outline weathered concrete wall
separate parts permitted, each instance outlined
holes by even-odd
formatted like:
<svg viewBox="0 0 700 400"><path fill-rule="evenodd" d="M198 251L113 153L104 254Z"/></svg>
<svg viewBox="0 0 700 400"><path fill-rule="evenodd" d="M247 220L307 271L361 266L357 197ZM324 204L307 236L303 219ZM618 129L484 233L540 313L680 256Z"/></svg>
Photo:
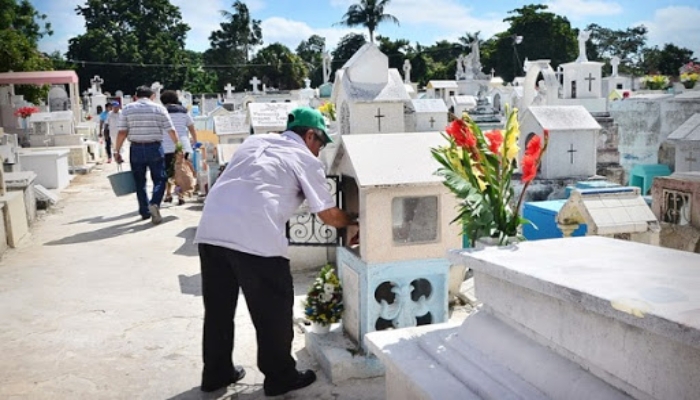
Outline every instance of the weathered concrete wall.
<svg viewBox="0 0 700 400"><path fill-rule="evenodd" d="M610 104L610 113L618 125L620 161L627 175L633 166L639 164L650 164L663 163L674 167L674 154L673 147L664 142L670 134L695 113L700 112L700 95L696 96L668 97L662 96L643 98L633 98L622 101L617 101Z"/></svg>

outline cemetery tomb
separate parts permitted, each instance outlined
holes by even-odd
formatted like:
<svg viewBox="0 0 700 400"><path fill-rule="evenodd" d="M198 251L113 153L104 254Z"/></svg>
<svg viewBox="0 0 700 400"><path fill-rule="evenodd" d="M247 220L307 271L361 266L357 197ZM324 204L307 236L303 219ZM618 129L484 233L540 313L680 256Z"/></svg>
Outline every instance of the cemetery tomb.
<svg viewBox="0 0 700 400"><path fill-rule="evenodd" d="M4 184L7 190L22 193L26 212L26 217L27 223L31 226L36 219L37 213L37 204L36 197L34 192L36 175L33 171L22 171L20 172L14 172L4 173Z"/></svg>
<svg viewBox="0 0 700 400"><path fill-rule="evenodd" d="M223 144L230 143L241 143L244 139L250 135L250 126L247 121L247 117L245 113L242 112L238 113L232 113L225 115L213 116L214 126L214 131L218 137L219 143Z"/></svg>
<svg viewBox="0 0 700 400"><path fill-rule="evenodd" d="M27 171L32 171L37 174L36 183L48 189L55 189L62 190L70 184L69 166L68 162L69 150L63 149L43 149L36 151L22 149L19 155L21 169Z"/></svg>
<svg viewBox="0 0 700 400"><path fill-rule="evenodd" d="M413 99L411 102L411 106L414 111L414 120L413 124L414 130L419 132L424 131L431 131L442 130L448 125L448 110L443 100L439 99Z"/></svg>
<svg viewBox="0 0 700 400"><path fill-rule="evenodd" d="M467 95L457 95L451 97L450 100L451 109L454 114L459 115L465 112L468 112L477 106L477 99L475 96Z"/></svg>
<svg viewBox="0 0 700 400"><path fill-rule="evenodd" d="M557 225L562 231L564 237L568 237L579 228L581 224L586 224L586 235L597 235L629 240L654 245L659 245L659 222L640 194L639 188L633 187L618 187L616 188L586 189L575 189L561 209L556 217Z"/></svg>
<svg viewBox="0 0 700 400"><path fill-rule="evenodd" d="M449 263L443 257L445 248L461 247L460 227L450 223L455 215L456 198L442 185L442 179L434 175L439 166L430 153L430 148L445 144L439 132L408 133L344 136L331 173L341 176L343 206L346 211L359 213L359 229L360 245L356 247L342 246L336 252L340 278L344 286L344 305L343 328L351 338L362 346L362 339L367 332L447 321L447 286ZM342 242L346 243L358 232L356 227L349 227Z"/></svg>
<svg viewBox="0 0 700 400"><path fill-rule="evenodd" d="M669 176L657 177L654 181L652 188L652 207L654 214L658 217L661 222L677 225L690 225L700 230L700 172L683 172L681 173L675 173Z"/></svg>
<svg viewBox="0 0 700 400"><path fill-rule="evenodd" d="M696 378L700 365L700 321L697 317L700 300L700 255L603 237L581 237L523 242L513 246L477 250L452 250L449 259L474 269L476 296L484 303L481 309L467 317L461 325L443 324L368 334L365 339L370 349L386 366L386 399L581 399L700 399L700 381Z"/></svg>
<svg viewBox="0 0 700 400"><path fill-rule="evenodd" d="M286 102L284 103L250 103L248 106L246 122L250 125L253 134L267 133L272 132L283 132L286 128L288 114L297 106L297 102Z"/></svg>
<svg viewBox="0 0 700 400"><path fill-rule="evenodd" d="M13 248L17 247L22 239L29 233L29 227L26 208L24 201L24 194L20 191L6 191L0 198L0 205L3 217L4 230L8 245Z"/></svg>
<svg viewBox="0 0 700 400"><path fill-rule="evenodd" d="M600 126L587 110L581 106L532 106L520 115L520 128L521 132L519 140L520 154L518 159L522 159L526 146L531 135L537 135L542 138L544 129L548 129L550 135L549 146L547 151L542 158L541 171L538 177L542 179L553 179L583 177L587 178L596 174L597 150L597 139Z"/></svg>
<svg viewBox="0 0 700 400"><path fill-rule="evenodd" d="M32 125L34 135L68 135L74 133L74 128L73 113L70 111L61 111L57 112L38 112L31 115L29 121Z"/></svg>
<svg viewBox="0 0 700 400"><path fill-rule="evenodd" d="M361 133L385 133L406 132L405 125L404 106L411 99L405 88L403 80L397 69L388 68L388 58L373 43L367 43L355 53L336 74L336 80L333 88L332 101L337 106L337 118L341 135Z"/></svg>
<svg viewBox="0 0 700 400"><path fill-rule="evenodd" d="M696 113L668 136L668 141L675 145L675 172L681 172L700 171L700 113Z"/></svg>

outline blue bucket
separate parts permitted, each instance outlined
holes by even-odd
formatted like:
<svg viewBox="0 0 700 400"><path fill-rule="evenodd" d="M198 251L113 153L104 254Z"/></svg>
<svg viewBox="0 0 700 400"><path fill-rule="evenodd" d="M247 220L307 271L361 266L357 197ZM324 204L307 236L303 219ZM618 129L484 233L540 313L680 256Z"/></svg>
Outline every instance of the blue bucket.
<svg viewBox="0 0 700 400"><path fill-rule="evenodd" d="M132 171L121 171L108 176L112 189L116 196L122 196L134 193L136 192L136 188L134 179Z"/></svg>

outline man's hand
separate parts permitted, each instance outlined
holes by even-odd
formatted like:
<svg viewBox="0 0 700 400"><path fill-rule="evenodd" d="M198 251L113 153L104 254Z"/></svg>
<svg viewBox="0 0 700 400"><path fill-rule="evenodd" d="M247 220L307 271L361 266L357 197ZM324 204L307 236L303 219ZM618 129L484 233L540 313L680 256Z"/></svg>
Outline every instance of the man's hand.
<svg viewBox="0 0 700 400"><path fill-rule="evenodd" d="M121 164L123 163L123 159L122 155L118 152L114 155L115 160L117 164Z"/></svg>

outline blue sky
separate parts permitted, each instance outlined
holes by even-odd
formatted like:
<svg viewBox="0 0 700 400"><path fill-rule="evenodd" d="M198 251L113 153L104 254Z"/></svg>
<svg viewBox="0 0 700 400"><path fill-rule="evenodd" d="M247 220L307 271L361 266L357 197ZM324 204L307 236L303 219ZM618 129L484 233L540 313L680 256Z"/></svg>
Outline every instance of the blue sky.
<svg viewBox="0 0 700 400"><path fill-rule="evenodd" d="M575 28L582 28L592 22L615 30L643 24L649 28L648 45L662 45L668 42L694 50L696 58L700 58L700 2L696 0L544 0L553 12L567 17ZM378 33L395 39L404 38L427 46L441 39L453 40L467 32L481 31L482 37L486 38L508 27L502 20L508 16L507 11L535 2L530 1L489 0L393 0L386 11L400 19L400 26L389 24L379 26ZM334 25L355 0L247 0L253 18L262 20L263 39L266 44L280 42L293 49L303 40L315 33L326 37L328 47L335 47L339 38L351 31L365 32L361 29L350 29ZM187 40L187 48L203 52L208 46L208 37L211 31L217 29L221 19L219 10L230 9L234 0L170 0L173 4L179 6L184 20L191 28ZM56 33L40 42L41 50L66 52L69 38L84 32L84 20L74 13L75 6L86 3L81 0L33 0L34 7L48 15Z"/></svg>

